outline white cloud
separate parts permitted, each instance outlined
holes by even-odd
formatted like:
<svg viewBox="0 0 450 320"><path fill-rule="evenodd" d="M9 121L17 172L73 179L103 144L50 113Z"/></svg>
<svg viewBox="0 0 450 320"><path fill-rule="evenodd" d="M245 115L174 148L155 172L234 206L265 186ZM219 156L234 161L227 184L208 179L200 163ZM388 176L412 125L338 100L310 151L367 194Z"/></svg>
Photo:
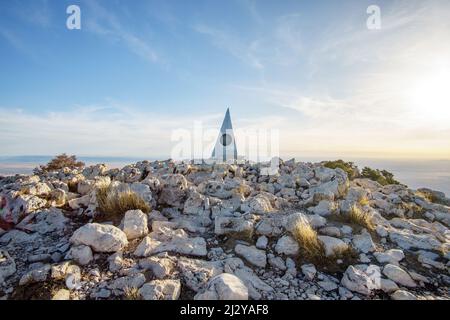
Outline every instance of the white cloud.
<svg viewBox="0 0 450 320"><path fill-rule="evenodd" d="M168 116L153 112L143 113L132 107L112 103L105 106L101 105L79 106L64 112L52 112L44 114L35 114L21 110L6 108L0 108L0 148L2 155L51 155L65 152L82 156L111 156L164 158L170 156L172 150L178 142L171 141L172 133L177 129L192 135L195 123L201 123L206 137L211 134L214 141L220 129L223 114L181 114L177 116ZM274 117L253 117L248 119L235 119L234 124L241 132L253 128L260 128L269 123L273 126L281 125L282 119ZM210 142L204 140L205 146Z"/></svg>

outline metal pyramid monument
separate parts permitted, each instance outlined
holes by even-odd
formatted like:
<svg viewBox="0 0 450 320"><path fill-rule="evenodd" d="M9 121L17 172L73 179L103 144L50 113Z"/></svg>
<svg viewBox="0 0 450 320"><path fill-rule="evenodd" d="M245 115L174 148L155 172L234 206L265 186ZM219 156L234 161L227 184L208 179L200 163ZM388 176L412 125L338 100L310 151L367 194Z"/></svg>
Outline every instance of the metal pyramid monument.
<svg viewBox="0 0 450 320"><path fill-rule="evenodd" d="M212 158L216 160L225 162L233 160L237 160L237 149L231 119L229 108L228 108L225 115L216 144L212 153Z"/></svg>

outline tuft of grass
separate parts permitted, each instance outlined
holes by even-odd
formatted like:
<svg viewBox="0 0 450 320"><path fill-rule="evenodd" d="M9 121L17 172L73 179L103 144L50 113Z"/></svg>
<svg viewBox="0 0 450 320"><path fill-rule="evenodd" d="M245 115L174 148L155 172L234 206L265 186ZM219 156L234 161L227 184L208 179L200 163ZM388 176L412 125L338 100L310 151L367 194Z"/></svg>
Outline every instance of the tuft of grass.
<svg viewBox="0 0 450 320"><path fill-rule="evenodd" d="M353 205L348 215L347 220L351 223L362 226L370 231L376 230L375 229L375 225L372 216L368 213L361 210L358 206L354 205Z"/></svg>
<svg viewBox="0 0 450 320"><path fill-rule="evenodd" d="M139 292L139 289L135 287L125 287L123 296L124 298L124 300L142 300L142 298Z"/></svg>
<svg viewBox="0 0 450 320"><path fill-rule="evenodd" d="M362 206L370 205L369 204L369 200L368 198L364 196L364 197L359 200L359 204Z"/></svg>
<svg viewBox="0 0 450 320"><path fill-rule="evenodd" d="M136 193L128 187L119 189L111 186L102 185L98 188L96 193L97 199L101 213L108 217L112 218L114 221L114 218L121 219L126 212L130 210L140 210L145 213L149 213L151 209L149 205Z"/></svg>
<svg viewBox="0 0 450 320"><path fill-rule="evenodd" d="M298 243L302 251L303 255L306 260L315 261L322 261L325 257L325 250L322 243L319 241L317 233L306 219L300 219L296 224L293 229L292 234L294 238Z"/></svg>
<svg viewBox="0 0 450 320"><path fill-rule="evenodd" d="M318 234L317 233L306 219L302 219L297 222L292 232L294 239L298 242L300 249L299 262L302 264L306 262L309 263L313 263L319 270L323 270L329 272L343 272L347 267L355 262L358 256L356 252L351 248L337 250L330 256L326 256L324 247L318 238ZM336 263L339 259L342 263Z"/></svg>

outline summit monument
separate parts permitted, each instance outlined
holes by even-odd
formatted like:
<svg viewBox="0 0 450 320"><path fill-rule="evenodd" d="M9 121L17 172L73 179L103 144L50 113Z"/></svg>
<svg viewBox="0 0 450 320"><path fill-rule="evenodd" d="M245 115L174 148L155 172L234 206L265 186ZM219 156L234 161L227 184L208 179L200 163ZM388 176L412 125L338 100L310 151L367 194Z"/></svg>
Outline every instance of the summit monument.
<svg viewBox="0 0 450 320"><path fill-rule="evenodd" d="M237 150L235 138L229 108L228 108L225 115L216 143L211 156L214 160L226 162L233 161L237 161Z"/></svg>

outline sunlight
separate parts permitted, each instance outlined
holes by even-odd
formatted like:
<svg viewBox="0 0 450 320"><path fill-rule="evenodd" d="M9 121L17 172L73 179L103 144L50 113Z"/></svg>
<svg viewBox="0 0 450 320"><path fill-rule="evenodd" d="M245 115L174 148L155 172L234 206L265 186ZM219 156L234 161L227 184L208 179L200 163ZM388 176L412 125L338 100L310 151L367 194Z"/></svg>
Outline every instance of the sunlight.
<svg viewBox="0 0 450 320"><path fill-rule="evenodd" d="M411 111L414 117L419 119L422 121L430 122L435 124L450 123L450 68L446 67L441 67L433 72L425 75L418 80L409 93L411 101Z"/></svg>

